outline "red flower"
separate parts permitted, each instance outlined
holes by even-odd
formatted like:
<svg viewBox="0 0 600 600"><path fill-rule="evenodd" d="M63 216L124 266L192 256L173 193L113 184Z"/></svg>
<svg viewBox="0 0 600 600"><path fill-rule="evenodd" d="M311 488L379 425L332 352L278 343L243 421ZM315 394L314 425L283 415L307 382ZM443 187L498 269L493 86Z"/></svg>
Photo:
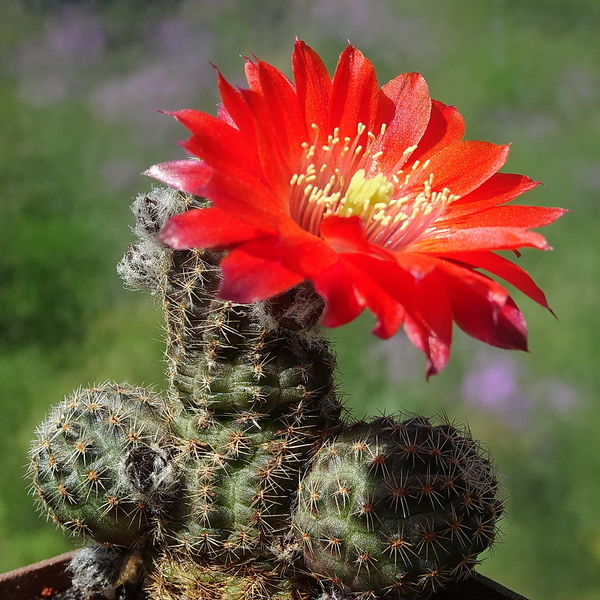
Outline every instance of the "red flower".
<svg viewBox="0 0 600 600"><path fill-rule="evenodd" d="M183 147L196 158L154 165L148 174L175 188L210 199L212 207L187 212L171 219L163 230L161 239L174 248L206 247L230 250L222 263L221 297L245 304L273 297L308 279L327 305L321 323L333 327L349 322L367 307L378 319L373 333L383 338L391 337L402 324L410 340L428 356L428 375L440 371L449 358L453 320L469 335L499 347L526 350L526 329L523 316L505 288L476 269L483 269L507 281L546 308L546 297L525 271L493 251L530 247L549 249L544 237L528 229L552 223L565 211L553 208L507 205L508 201L538 185L526 176L498 173L507 158L509 147L480 141L463 141L464 121L455 108L430 99L424 79L417 73L402 74L379 89L373 65L351 44L342 53L332 79L319 56L301 41L296 42L292 58L294 83L273 66L261 61L246 61L247 89L235 89L219 74L218 83L222 101L217 117L191 109L171 113L193 133Z"/></svg>

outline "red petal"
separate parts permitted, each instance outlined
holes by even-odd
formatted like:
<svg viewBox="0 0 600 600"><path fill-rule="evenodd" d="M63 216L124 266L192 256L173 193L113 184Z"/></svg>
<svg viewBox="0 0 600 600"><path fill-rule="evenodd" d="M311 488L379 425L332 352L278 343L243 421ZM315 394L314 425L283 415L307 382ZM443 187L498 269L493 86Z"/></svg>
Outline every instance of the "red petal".
<svg viewBox="0 0 600 600"><path fill-rule="evenodd" d="M432 189L440 191L444 188L448 188L452 194L462 196L470 192L479 186L499 170L505 162L509 151L509 146L501 146L486 142L478 141L468 141L452 144L434 155L427 161L418 166L410 175L409 187L421 189L425 181L433 174Z"/></svg>
<svg viewBox="0 0 600 600"><path fill-rule="evenodd" d="M472 337L501 348L510 349L527 350L527 333L523 316L504 288L487 277L463 267L446 262L439 272L444 281L444 286L450 299L454 319L460 328Z"/></svg>
<svg viewBox="0 0 600 600"><path fill-rule="evenodd" d="M373 125L377 109L378 93L378 88L375 70L371 62L363 56L364 55L350 44L341 55L333 78L331 96L329 107L329 124L328 131L332 132L338 126L340 139L347 137L354 139L357 134L357 127L360 122L367 127L367 132L363 133L364 140L360 140L363 146L367 133Z"/></svg>
<svg viewBox="0 0 600 600"><path fill-rule="evenodd" d="M384 261L360 254L344 255L344 259L355 268L355 284L359 292L365 299L367 306L377 319L377 323L373 333L384 339L392 336L403 322L407 333L413 344L424 352L428 359L428 376L440 371L448 360L452 331L452 312L449 301L443 287L434 274L420 278L414 278L399 268L397 264Z"/></svg>
<svg viewBox="0 0 600 600"><path fill-rule="evenodd" d="M213 207L190 210L170 218L160 234L159 240L176 249L199 248L217 248L224 249L254 239L270 236L277 237L276 231L243 222L237 217Z"/></svg>
<svg viewBox="0 0 600 600"><path fill-rule="evenodd" d="M277 240L262 239L240 245L226 256L221 263L223 278L219 291L219 296L232 301L242 303L251 303L267 299L280 294L303 281L303 277L285 268L277 258L276 246Z"/></svg>
<svg viewBox="0 0 600 600"><path fill-rule="evenodd" d="M286 267L296 272L303 274L305 278L312 279L320 273L332 267L338 260L338 256L326 241L303 230L292 222L287 232L280 237L279 253L280 259Z"/></svg>
<svg viewBox="0 0 600 600"><path fill-rule="evenodd" d="M200 125L201 119L195 119L198 128L186 142L181 145L191 154L200 158L216 170L246 171L249 176L255 177L260 171L260 165L255 154L241 134L239 130L212 116L205 114L204 125Z"/></svg>
<svg viewBox="0 0 600 600"><path fill-rule="evenodd" d="M550 310L544 293L535 283L529 274L517 265L503 257L490 252L468 252L464 253L449 254L441 257L451 260L458 261L473 268L481 268L500 277L517 288L537 303Z"/></svg>
<svg viewBox="0 0 600 600"><path fill-rule="evenodd" d="M258 64L249 59L246 59L245 66L245 74L250 90L260 95L262 92L259 74L258 71Z"/></svg>
<svg viewBox="0 0 600 600"><path fill-rule="evenodd" d="M404 325L406 333L413 344L424 352L428 359L427 376L437 373L444 367L449 358L452 335L452 311L449 299L443 285L439 278L436 267L439 261L413 255L406 255L402 253L396 256L399 264L403 269L412 274L412 279L409 294L410 302L406 303L407 317Z"/></svg>
<svg viewBox="0 0 600 600"><path fill-rule="evenodd" d="M393 277L394 264L388 262L386 266L372 262L377 260L367 256L355 254L343 255L343 260L352 267L355 285L357 292L376 319L376 323L372 333L383 339L387 339L393 336L402 324L406 314L405 309L401 301L389 292L392 291L397 294L398 289L390 290L389 279ZM383 267L383 274L377 267ZM382 286L382 276L386 280Z"/></svg>
<svg viewBox="0 0 600 600"><path fill-rule="evenodd" d="M218 70L218 83L220 95L224 106L230 117L235 123L241 133L246 139L249 146L254 147L256 143L256 137L254 119L252 114L241 93L228 83Z"/></svg>
<svg viewBox="0 0 600 600"><path fill-rule="evenodd" d="M552 223L565 213L564 209L533 206L507 205L509 206L498 206L452 218L437 221L436 226L448 229L482 227L518 227L528 229L541 227Z"/></svg>
<svg viewBox="0 0 600 600"><path fill-rule="evenodd" d="M163 183L169 186L194 195L202 196L206 196L206 187L215 172L205 163L196 159L188 159L161 163L154 165L145 171L144 174L154 178Z"/></svg>
<svg viewBox="0 0 600 600"><path fill-rule="evenodd" d="M268 107L269 118L272 129L272 138L271 143L276 144L281 148L282 155L288 160L294 161L302 152L301 143L306 140L306 129L301 113L297 96L293 85L287 77L276 68L262 61L258 61L258 73L265 102L265 106Z"/></svg>
<svg viewBox="0 0 600 600"><path fill-rule="evenodd" d="M266 102L265 97L251 90L241 90L245 101L248 105L254 117L256 125L256 143L255 150L260 162L260 170L262 177L287 207L288 200L290 178L297 167L297 161L302 149L300 141L295 156L291 156L282 146L277 139L278 124L272 120L272 113L270 105Z"/></svg>
<svg viewBox="0 0 600 600"><path fill-rule="evenodd" d="M201 176L208 167L200 168L205 164L200 161L175 161L179 163L194 163L187 165L183 164L175 173L171 179L178 182L174 187L210 199L213 204L222 210L234 214L244 221L258 225L262 225L284 227L286 222L291 222L290 218L284 210L283 200L276 197L271 189L258 180L248 179L231 172L210 170L209 175L202 180ZM147 173L155 176L153 168ZM165 178L156 177L167 183Z"/></svg>
<svg viewBox="0 0 600 600"><path fill-rule="evenodd" d="M522 175L502 173L496 173L490 178L473 191L460 198L455 200L449 205L447 213L450 217L459 216L503 204L528 191L536 187L540 183Z"/></svg>
<svg viewBox="0 0 600 600"><path fill-rule="evenodd" d="M464 135L465 129L465 124L461 114L454 106L449 106L432 99L430 119L427 128L416 149L411 156L411 161L418 160L423 162L441 150L450 145L461 141Z"/></svg>
<svg viewBox="0 0 600 600"><path fill-rule="evenodd" d="M412 308L411 291L414 283L412 277L401 269L391 255L384 259L363 253L350 253L342 255L343 259L354 268L356 288L370 310L375 316L377 320L373 333L384 339L394 335L402 323L406 313Z"/></svg>
<svg viewBox="0 0 600 600"><path fill-rule="evenodd" d="M354 283L354 276L341 259L327 269L320 272L312 278L313 284L317 293L326 301L325 310L320 322L327 327L337 327L354 320L362 311L365 305L364 300L357 295Z"/></svg>
<svg viewBox="0 0 600 600"><path fill-rule="evenodd" d="M327 70L319 55L302 41L296 40L292 57L292 64L297 94L307 130L309 131L314 123L319 129L319 141L324 144L328 134L328 107L332 84Z"/></svg>
<svg viewBox="0 0 600 600"><path fill-rule="evenodd" d="M407 316L404 323L404 329L409 340L427 356L427 366L426 377L439 373L444 367L448 361L450 356L450 341L446 342L441 339L427 327L427 324L419 322L410 316Z"/></svg>
<svg viewBox="0 0 600 600"><path fill-rule="evenodd" d="M419 73L408 73L400 75L382 87L380 97L376 129L379 129L381 123L387 124L384 136L371 148L372 153L382 150L383 154L379 160L382 172L396 172L401 169L408 156L404 153L407 148L418 144L427 128L431 110L431 102L426 82Z"/></svg>
<svg viewBox="0 0 600 600"><path fill-rule="evenodd" d="M454 252L465 252L483 250L513 250L523 247L532 247L544 250L550 249L544 237L536 232L528 231L521 228L503 227L479 227L468 229L455 229L447 228L433 233L430 237L421 239L405 249L410 252L418 252L444 254Z"/></svg>
<svg viewBox="0 0 600 600"><path fill-rule="evenodd" d="M360 295L364 300L362 305L366 304L378 320L373 333L383 338L389 338L398 330L404 318L404 309L397 299L392 297L388 288L395 272L401 276L392 254L378 247L370 244L366 238L362 221L359 217L344 218L335 216L325 218L321 226L321 233L331 247L340 255L341 259L353 273L354 285ZM383 277L385 287L377 279L379 266L384 270Z"/></svg>
<svg viewBox="0 0 600 600"><path fill-rule="evenodd" d="M348 217L330 216L323 219L320 228L321 235L337 253L349 253L353 252L369 254L373 252L377 255L384 251L376 246L371 245L367 240L362 219L357 216Z"/></svg>

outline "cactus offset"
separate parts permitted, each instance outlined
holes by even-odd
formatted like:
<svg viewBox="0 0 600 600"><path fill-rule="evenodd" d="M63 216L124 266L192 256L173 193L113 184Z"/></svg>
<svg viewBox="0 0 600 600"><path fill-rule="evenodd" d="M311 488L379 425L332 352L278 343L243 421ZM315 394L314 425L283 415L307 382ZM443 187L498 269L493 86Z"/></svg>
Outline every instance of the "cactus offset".
<svg viewBox="0 0 600 600"><path fill-rule="evenodd" d="M165 419L165 406L159 396L143 388L108 383L91 389L79 390L53 409L48 418L39 428L30 453L34 492L54 520L65 528L96 541L119 545L135 544L148 535L152 520L171 499L177 484L177 477L170 460L168 444L169 434Z"/></svg>
<svg viewBox="0 0 600 600"><path fill-rule="evenodd" d="M291 428L283 429L276 423L255 414L242 417L214 420L204 431L202 436L190 438L187 445L187 460L181 465L186 493L179 500L178 515L170 525L173 530L169 544L197 556L206 555L228 563L266 553L275 536L286 532L289 524L290 504L307 451L304 437Z"/></svg>
<svg viewBox="0 0 600 600"><path fill-rule="evenodd" d="M300 488L298 505L292 518L304 551L305 562L314 574L352 592L397 595L430 592L446 582L464 575L477 563L477 555L492 544L496 536L497 520L502 511L502 503L497 497L498 481L488 459L474 440L465 432L448 423L434 425L425 417L415 417L401 422L385 417L369 423L358 422L322 446Z"/></svg>

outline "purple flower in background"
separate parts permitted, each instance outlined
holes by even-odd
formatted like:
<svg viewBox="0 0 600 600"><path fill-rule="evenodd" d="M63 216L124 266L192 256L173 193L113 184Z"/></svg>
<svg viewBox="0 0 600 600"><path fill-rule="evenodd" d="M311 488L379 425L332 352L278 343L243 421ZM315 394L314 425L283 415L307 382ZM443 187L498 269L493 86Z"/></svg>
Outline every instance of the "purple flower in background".
<svg viewBox="0 0 600 600"><path fill-rule="evenodd" d="M555 377L537 378L531 373L525 371L522 365L509 356L489 351L479 351L476 356L474 362L476 366L467 372L463 378L462 389L464 400L469 404L499 417L512 429L521 430L529 425L533 410L540 407L546 414L550 412L565 414L579 404L579 395L573 387Z"/></svg>
<svg viewBox="0 0 600 600"><path fill-rule="evenodd" d="M43 107L60 101L82 89L83 83L82 72L89 69L89 65L101 57L106 45L106 35L102 24L98 17L88 12L70 7L60 11L57 15L47 18L42 35L22 42L7 58L6 62L8 69L21 78L20 96L24 102L37 107Z"/></svg>
<svg viewBox="0 0 600 600"><path fill-rule="evenodd" d="M509 356L489 353L480 353L483 357L478 360L479 366L467 372L463 380L462 390L465 401L472 405L499 416L513 429L521 429L526 426L532 405L531 398L520 387L518 380L518 365L514 359Z"/></svg>

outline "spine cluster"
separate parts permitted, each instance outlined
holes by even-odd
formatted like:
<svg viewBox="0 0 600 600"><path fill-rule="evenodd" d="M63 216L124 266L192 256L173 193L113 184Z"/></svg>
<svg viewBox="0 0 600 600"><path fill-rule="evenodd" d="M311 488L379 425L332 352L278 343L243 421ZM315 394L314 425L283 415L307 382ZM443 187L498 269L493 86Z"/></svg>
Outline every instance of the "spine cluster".
<svg viewBox="0 0 600 600"><path fill-rule="evenodd" d="M477 555L493 543L503 503L497 499L498 483L486 455L467 433L447 423L433 424L423 416L401 421L383 417L370 423L344 424L334 381L335 359L316 326L323 303L310 287L304 284L271 301L254 305L240 305L218 299L221 253L203 250L172 251L155 239L170 216L206 205L206 201L171 190L156 189L134 201L137 242L130 246L118 269L127 286L149 292L160 301L165 314L168 387L164 395L142 388L111 383L76 392L57 406L39 428L30 453L33 489L48 515L58 524L94 542L73 565L75 586L89 594L141 580L152 600L286 600L322 596L376 596L425 597L447 581L464 575L477 563Z"/></svg>

